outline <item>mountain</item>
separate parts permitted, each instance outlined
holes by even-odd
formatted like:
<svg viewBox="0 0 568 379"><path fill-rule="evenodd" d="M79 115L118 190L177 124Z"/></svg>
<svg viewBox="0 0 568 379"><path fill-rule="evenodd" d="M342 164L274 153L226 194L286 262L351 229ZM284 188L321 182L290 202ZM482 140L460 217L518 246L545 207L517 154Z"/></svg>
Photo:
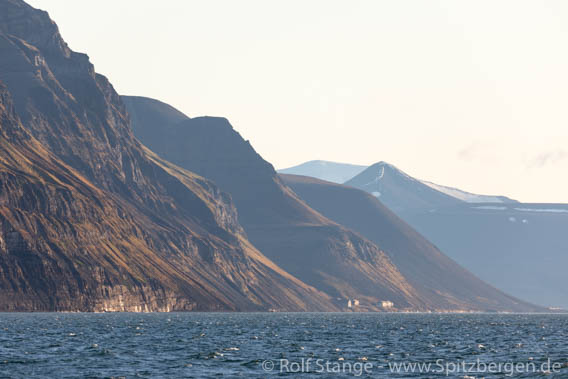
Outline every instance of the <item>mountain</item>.
<svg viewBox="0 0 568 379"><path fill-rule="evenodd" d="M225 118L197 117L171 123L165 119L153 125L155 133L142 142L166 159L212 180L231 195L237 207L239 219L252 243L278 265L298 278L337 299L339 305L345 306L347 299L357 298L361 305L373 310L378 301L392 301L397 309L424 310L535 310L531 306L511 298L483 284L462 269L450 275L444 271L458 267L446 258L431 257L442 254L407 226L389 226L400 234L390 245L384 241L378 244L326 217L309 206L291 189L283 183L270 164L257 154L248 141L243 140ZM153 127L148 123L150 110L135 98L124 98L132 118L142 124L133 123L135 135L138 129L146 131ZM452 290L458 276L463 276L462 292ZM403 223L389 212L389 217L383 219L384 223ZM481 293L487 300L475 298L474 293L483 286ZM407 260L404 267L397 266L395 259ZM417 259L425 255L432 261ZM412 252L405 251L415 244ZM479 287L471 287L469 283L474 283ZM423 265L425 261L432 266Z"/></svg>
<svg viewBox="0 0 568 379"><path fill-rule="evenodd" d="M276 170L281 174L286 174L306 176L341 184L349 181L370 167L365 166L318 160L313 160L286 169ZM474 194L456 188L440 185L424 180L417 180L434 190L451 197L470 203L517 203L518 201L502 196L493 196ZM373 187L372 181L379 177L376 172L383 171L383 166L387 173L390 171L398 176L403 182L408 176L394 166L384 162L380 162L364 177L370 180L367 182L357 182L358 186L368 183L370 188ZM406 183L415 187L414 191L425 191L425 189L417 183ZM377 197L382 191L373 191ZM383 183L385 187L389 188L389 183ZM429 195L425 192L425 196L434 196L431 194ZM166 106L163 110L167 109L172 107ZM392 182L390 186L395 186ZM148 107L152 107L149 103ZM145 132L141 130L140 133Z"/></svg>
<svg viewBox="0 0 568 379"><path fill-rule="evenodd" d="M518 203L518 201L509 198L504 196L498 196L482 195L470 193L456 188L440 185L430 182L422 180L422 183L438 191L455 198L464 201L468 203Z"/></svg>
<svg viewBox="0 0 568 379"><path fill-rule="evenodd" d="M336 183L343 183L360 173L368 167L366 166L318 160L313 160L285 169L277 170L278 173L285 174L290 174L308 176Z"/></svg>
<svg viewBox="0 0 568 379"><path fill-rule="evenodd" d="M165 161L140 144L134 136L123 103L106 78L96 73L87 56L70 50L46 12L35 9L20 0L1 0L0 6L0 132L0 311L205 310L336 310L330 298L285 272L264 256L248 241L229 196L211 182Z"/></svg>
<svg viewBox="0 0 568 379"><path fill-rule="evenodd" d="M426 210L437 207L456 205L462 203L463 201L439 191L406 174L394 166L385 162L379 162L369 167L359 174L346 182L345 185L355 187L370 193L381 200L387 207L396 212L411 209L424 209Z"/></svg>
<svg viewBox="0 0 568 379"><path fill-rule="evenodd" d="M487 309L502 310L506 308L520 311L528 309L538 310L525 302L511 297L480 280L448 257L383 205L376 197L358 189L309 177L292 175L280 175L284 182L310 206L325 216L357 232L382 247L402 274L419 293L421 297L431 297L435 293L444 294L455 302L457 308L473 304L479 309Z"/></svg>
<svg viewBox="0 0 568 379"><path fill-rule="evenodd" d="M381 190L380 201L450 257L484 281L512 295L543 306L568 307L568 279L563 269L568 262L566 251L568 237L564 231L568 226L568 213L566 205L552 204L522 204L508 198L471 195L462 191L422 182L385 163L378 163L346 183L375 195ZM462 199L448 201L448 194ZM476 203L486 199L488 203Z"/></svg>
<svg viewBox="0 0 568 379"><path fill-rule="evenodd" d="M154 135L142 142L172 163L191 170L215 182L220 188L229 193L237 206L239 221L244 226L247 236L260 251L289 273L333 297L341 308L346 308L348 298L359 298L365 309L376 310L378 301L388 299L394 301L399 307L426 309L426 302L414 296L413 290L392 264L384 252L368 241L325 218L307 206L287 187L283 185L272 166L257 154L248 141L244 141L225 118L206 117L188 118L180 123L169 124L166 119L150 126L149 110L145 105L149 101L137 102L138 98L127 98L123 99L128 106L133 122L134 131L154 129Z"/></svg>
<svg viewBox="0 0 568 379"><path fill-rule="evenodd" d="M174 124L187 119L187 116L173 107L165 103L150 98L130 96L122 96L121 99L127 108L131 108L133 103L136 104L140 104L141 111L137 113L130 113L131 123L138 126L136 132L139 140L146 140L152 137L155 132L155 125L159 125L161 123ZM163 151L164 147L160 145L156 151Z"/></svg>

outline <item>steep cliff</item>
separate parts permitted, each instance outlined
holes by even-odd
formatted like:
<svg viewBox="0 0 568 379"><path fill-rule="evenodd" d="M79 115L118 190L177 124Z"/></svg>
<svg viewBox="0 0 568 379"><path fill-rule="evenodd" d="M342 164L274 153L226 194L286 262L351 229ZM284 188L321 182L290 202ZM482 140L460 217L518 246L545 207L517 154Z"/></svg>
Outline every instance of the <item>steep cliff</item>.
<svg viewBox="0 0 568 379"><path fill-rule="evenodd" d="M248 142L244 141L225 119L208 117L185 120L170 129L162 122L156 124L154 135L143 141L152 149L166 159L212 180L231 195L237 206L240 222L244 227L249 238L260 251L288 272L334 298L339 306L345 309L348 298L358 298L369 310L376 309L379 301L387 299L395 301L399 308L428 309L428 303L416 296L414 290L394 266L386 254L371 242L327 219L309 207L281 182L271 165L260 157ZM151 120L150 114L141 115L132 110L133 120ZM135 131L143 125L135 122L133 126Z"/></svg>
<svg viewBox="0 0 568 379"><path fill-rule="evenodd" d="M0 80L6 84L2 88L0 178L0 310L259 310L273 308L292 310L335 310L329 298L283 271L260 253L246 238L230 198L211 182L162 160L142 146L134 137L122 102L106 78L96 74L86 55L70 51L46 13L17 0L1 0L0 5Z"/></svg>

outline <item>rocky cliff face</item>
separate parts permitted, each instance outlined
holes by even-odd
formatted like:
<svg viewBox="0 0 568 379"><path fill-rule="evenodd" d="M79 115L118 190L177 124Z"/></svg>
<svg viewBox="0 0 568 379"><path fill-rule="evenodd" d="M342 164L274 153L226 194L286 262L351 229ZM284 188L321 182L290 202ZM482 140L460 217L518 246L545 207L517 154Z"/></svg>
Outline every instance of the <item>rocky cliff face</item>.
<svg viewBox="0 0 568 379"><path fill-rule="evenodd" d="M134 137L122 102L105 77L96 74L86 55L70 51L46 13L35 9L18 0L1 0L0 5L0 79L2 83L0 173L0 310L259 310L273 308L292 310L334 310L328 297L289 275L265 257L246 239L229 196L205 179L166 162L142 146Z"/></svg>

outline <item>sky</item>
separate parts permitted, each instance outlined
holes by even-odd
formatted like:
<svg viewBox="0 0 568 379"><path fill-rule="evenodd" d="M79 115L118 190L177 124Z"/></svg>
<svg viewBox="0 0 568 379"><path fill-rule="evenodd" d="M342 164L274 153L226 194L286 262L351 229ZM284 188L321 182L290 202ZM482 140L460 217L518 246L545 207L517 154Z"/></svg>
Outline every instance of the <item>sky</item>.
<svg viewBox="0 0 568 379"><path fill-rule="evenodd" d="M87 53L98 72L107 76L120 94L146 96L167 102L192 117L206 115L227 117L238 132L254 146L257 152L279 169L316 159L359 164L387 161L415 177L477 193L505 195L526 202L568 202L568 21L568 2L563 0L442 1L424 0L342 0L278 1L256 0L224 1L148 0L28 0L31 5L49 12L72 50Z"/></svg>

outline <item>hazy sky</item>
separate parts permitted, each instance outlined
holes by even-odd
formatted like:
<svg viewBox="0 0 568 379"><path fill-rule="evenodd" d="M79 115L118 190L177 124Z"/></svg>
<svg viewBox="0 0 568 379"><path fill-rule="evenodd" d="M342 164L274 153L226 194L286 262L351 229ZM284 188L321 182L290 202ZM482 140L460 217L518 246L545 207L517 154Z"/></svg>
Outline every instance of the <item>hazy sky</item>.
<svg viewBox="0 0 568 379"><path fill-rule="evenodd" d="M30 0L31 5L48 11L72 49L88 53L97 71L109 77L119 93L152 97L167 102L192 117L202 115L225 116L263 157L281 169L313 158L360 164L388 161L416 177L478 193L507 195L524 201L568 203L568 1L494 1L400 1L330 1L287 1L85 0Z"/></svg>

